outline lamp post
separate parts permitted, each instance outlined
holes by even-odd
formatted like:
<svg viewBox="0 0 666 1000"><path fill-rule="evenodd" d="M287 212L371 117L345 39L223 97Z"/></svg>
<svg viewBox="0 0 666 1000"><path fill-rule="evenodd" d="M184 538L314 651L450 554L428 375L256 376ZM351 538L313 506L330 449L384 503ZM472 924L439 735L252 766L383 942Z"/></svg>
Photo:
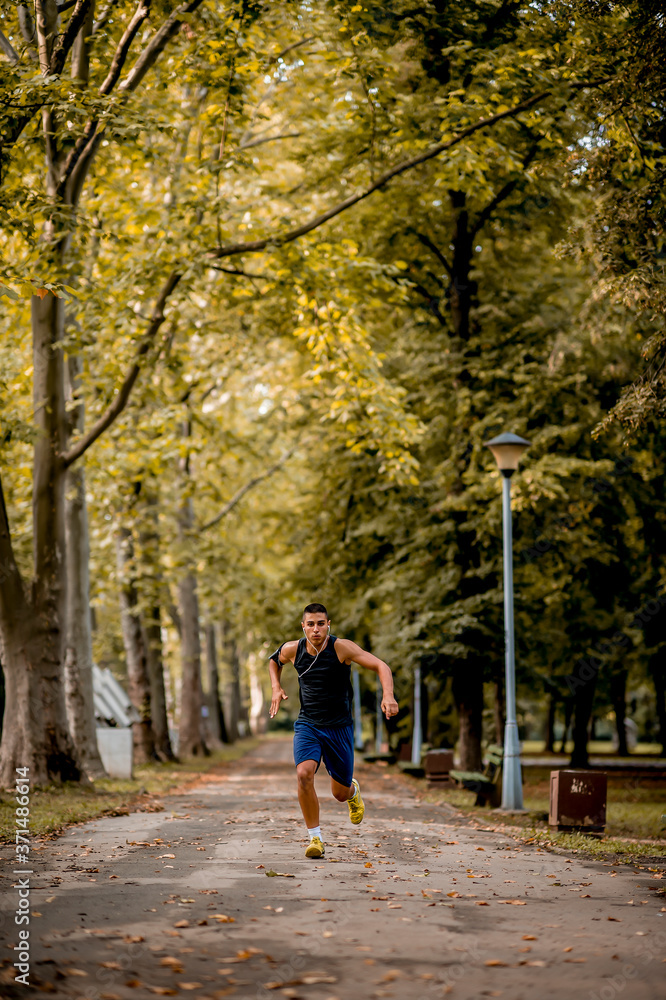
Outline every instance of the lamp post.
<svg viewBox="0 0 666 1000"><path fill-rule="evenodd" d="M502 810L522 810L523 806L520 747L516 717L515 656L514 637L511 496L511 477L516 470L521 456L530 442L514 434L504 433L485 444L492 452L503 477L503 559L505 638L505 674L506 710L502 786Z"/></svg>
<svg viewBox="0 0 666 1000"><path fill-rule="evenodd" d="M414 710L411 761L412 765L420 765L421 761L422 743L422 729L421 696L421 668L419 664L414 667Z"/></svg>

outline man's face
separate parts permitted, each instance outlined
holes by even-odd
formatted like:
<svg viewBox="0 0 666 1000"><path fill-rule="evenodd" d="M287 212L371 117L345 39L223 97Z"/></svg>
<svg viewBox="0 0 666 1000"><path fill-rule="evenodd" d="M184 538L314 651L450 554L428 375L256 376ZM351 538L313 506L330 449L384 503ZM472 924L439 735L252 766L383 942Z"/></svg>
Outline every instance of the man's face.
<svg viewBox="0 0 666 1000"><path fill-rule="evenodd" d="M317 612L307 614L302 622L302 627L308 640L309 640L315 648L322 644L328 633L328 629L330 625L330 621L324 613Z"/></svg>

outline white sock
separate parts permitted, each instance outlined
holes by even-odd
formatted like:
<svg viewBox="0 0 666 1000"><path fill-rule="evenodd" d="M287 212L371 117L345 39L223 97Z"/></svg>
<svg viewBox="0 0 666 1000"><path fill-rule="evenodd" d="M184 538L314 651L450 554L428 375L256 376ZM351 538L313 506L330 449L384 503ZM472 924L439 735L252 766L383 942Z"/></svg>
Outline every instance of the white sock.
<svg viewBox="0 0 666 1000"><path fill-rule="evenodd" d="M308 828L308 833L311 839L314 837L319 837L321 840L321 828L322 827L318 826L313 828Z"/></svg>

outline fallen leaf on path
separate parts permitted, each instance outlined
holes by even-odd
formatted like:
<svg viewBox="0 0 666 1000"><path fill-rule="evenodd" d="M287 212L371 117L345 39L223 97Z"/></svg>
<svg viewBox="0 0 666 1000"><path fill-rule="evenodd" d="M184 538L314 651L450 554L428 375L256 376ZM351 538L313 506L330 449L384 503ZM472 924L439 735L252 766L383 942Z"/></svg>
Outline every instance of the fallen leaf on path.
<svg viewBox="0 0 666 1000"><path fill-rule="evenodd" d="M214 919L221 923L230 923L235 922L235 918L229 916L224 914L212 914L210 919Z"/></svg>
<svg viewBox="0 0 666 1000"><path fill-rule="evenodd" d="M477 901L475 905L484 906L488 906L490 905L489 902L485 901Z"/></svg>
<svg viewBox="0 0 666 1000"><path fill-rule="evenodd" d="M380 982L390 982L404 975L402 971L398 969L391 969L386 972L381 978Z"/></svg>
<svg viewBox="0 0 666 1000"><path fill-rule="evenodd" d="M564 962L576 964L586 963L587 959L583 957L579 958L568 958L564 959Z"/></svg>
<svg viewBox="0 0 666 1000"><path fill-rule="evenodd" d="M484 962L484 965L488 967L506 967L508 964L498 959L489 959Z"/></svg>
<svg viewBox="0 0 666 1000"><path fill-rule="evenodd" d="M392 903L388 903L388 908L393 909L395 909L402 908L402 904Z"/></svg>
<svg viewBox="0 0 666 1000"><path fill-rule="evenodd" d="M295 877L295 875L290 873L283 873L277 872L271 869L264 873L268 877Z"/></svg>
<svg viewBox="0 0 666 1000"><path fill-rule="evenodd" d="M535 967L544 967L548 964L543 960L531 960L523 963L528 966Z"/></svg>
<svg viewBox="0 0 666 1000"><path fill-rule="evenodd" d="M128 935L123 936L123 941L126 943L137 943L142 942L145 940L143 936L139 935Z"/></svg>
<svg viewBox="0 0 666 1000"><path fill-rule="evenodd" d="M366 862L364 865L365 868L372 868L373 866L372 862Z"/></svg>
<svg viewBox="0 0 666 1000"><path fill-rule="evenodd" d="M583 894L578 898L591 898L590 894Z"/></svg>
<svg viewBox="0 0 666 1000"><path fill-rule="evenodd" d="M302 985L333 984L337 982L337 978L323 973L311 973L287 981L279 982L271 982L263 984L266 989L273 990L291 986Z"/></svg>
<svg viewBox="0 0 666 1000"><path fill-rule="evenodd" d="M497 902L510 905L526 905L526 902L521 900L517 900L500 900Z"/></svg>
<svg viewBox="0 0 666 1000"><path fill-rule="evenodd" d="M65 976L72 976L87 977L88 973L86 971L76 968L71 967L63 969Z"/></svg>
<svg viewBox="0 0 666 1000"><path fill-rule="evenodd" d="M166 956L161 958L159 963L161 966L174 967L178 967L182 969L182 963L180 959L174 956Z"/></svg>
<svg viewBox="0 0 666 1000"><path fill-rule="evenodd" d="M191 990L198 989L202 987L202 983L196 982L179 982L180 989L185 990Z"/></svg>
<svg viewBox="0 0 666 1000"><path fill-rule="evenodd" d="M147 986L147 989L151 992L158 995L177 995L178 991L175 987L153 986Z"/></svg>
<svg viewBox="0 0 666 1000"><path fill-rule="evenodd" d="M110 969L121 970L122 968L118 962L114 961L106 961L98 963L101 967Z"/></svg>
<svg viewBox="0 0 666 1000"><path fill-rule="evenodd" d="M480 846L475 849L478 851L485 851L485 848L484 848Z"/></svg>
<svg viewBox="0 0 666 1000"><path fill-rule="evenodd" d="M613 916L609 916L608 915L607 920L617 922L622 922L621 919Z"/></svg>
<svg viewBox="0 0 666 1000"><path fill-rule="evenodd" d="M574 949L573 948L572 946L568 946L563 949L563 952L570 952Z"/></svg>
<svg viewBox="0 0 666 1000"><path fill-rule="evenodd" d="M448 892L446 895L449 897L456 898L460 898L460 894L456 891L451 891L453 892Z"/></svg>
<svg viewBox="0 0 666 1000"><path fill-rule="evenodd" d="M529 934L526 934L522 936L522 940L538 940L537 936Z"/></svg>
<svg viewBox="0 0 666 1000"><path fill-rule="evenodd" d="M189 927L190 925L189 921L185 919L184 919L177 922L172 925L176 928L182 928Z"/></svg>
<svg viewBox="0 0 666 1000"><path fill-rule="evenodd" d="M175 854L174 854L168 853L170 854L165 854L158 856L157 855L157 859L169 858L170 859L175 859Z"/></svg>
<svg viewBox="0 0 666 1000"><path fill-rule="evenodd" d="M262 864L255 866L256 869L263 869L266 867Z"/></svg>
<svg viewBox="0 0 666 1000"><path fill-rule="evenodd" d="M325 938L329 938L333 936L333 932L331 931L324 931L322 936Z"/></svg>
<svg viewBox="0 0 666 1000"><path fill-rule="evenodd" d="M458 841L447 841L446 844L448 846L458 845Z"/></svg>

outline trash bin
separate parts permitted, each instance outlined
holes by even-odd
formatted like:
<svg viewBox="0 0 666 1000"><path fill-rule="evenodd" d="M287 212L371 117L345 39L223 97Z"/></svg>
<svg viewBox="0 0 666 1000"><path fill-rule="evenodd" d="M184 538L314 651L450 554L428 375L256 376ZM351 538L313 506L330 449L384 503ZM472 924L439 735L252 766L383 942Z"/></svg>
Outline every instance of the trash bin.
<svg viewBox="0 0 666 1000"><path fill-rule="evenodd" d="M449 780L449 772L454 767L453 756L453 750L449 749L437 749L428 751L425 757L425 771L428 784L446 784Z"/></svg>
<svg viewBox="0 0 666 1000"><path fill-rule="evenodd" d="M563 770L551 771L550 780L550 798L549 825L561 831L570 831L577 830L593 832L604 832L606 823L607 777L606 772L597 772L586 770Z"/></svg>

